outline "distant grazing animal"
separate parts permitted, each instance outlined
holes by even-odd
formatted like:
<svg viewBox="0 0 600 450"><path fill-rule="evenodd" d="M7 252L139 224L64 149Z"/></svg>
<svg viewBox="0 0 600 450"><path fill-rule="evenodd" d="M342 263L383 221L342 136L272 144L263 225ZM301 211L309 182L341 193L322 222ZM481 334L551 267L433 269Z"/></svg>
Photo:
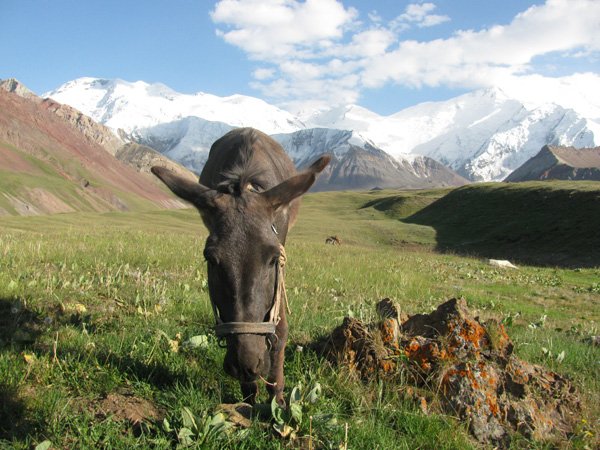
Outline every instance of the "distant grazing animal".
<svg viewBox="0 0 600 450"><path fill-rule="evenodd" d="M340 245L342 244L342 240L337 236L332 236L326 239L326 244L336 245Z"/></svg>
<svg viewBox="0 0 600 450"><path fill-rule="evenodd" d="M241 128L229 132L213 144L198 183L181 178L164 168L155 166L152 170L176 195L192 203L199 211L209 233L204 250L204 256L207 262L209 293L217 324L215 329L218 337L226 340L225 372L239 380L244 400L255 403L258 393L257 380L265 375L270 396L285 408L283 364L288 328L285 308L282 304L285 251L284 247L287 235L299 212L301 197L313 185L317 176L330 161L330 156L323 156L317 160L304 172L298 174L292 162L279 143L260 131L250 128Z"/></svg>

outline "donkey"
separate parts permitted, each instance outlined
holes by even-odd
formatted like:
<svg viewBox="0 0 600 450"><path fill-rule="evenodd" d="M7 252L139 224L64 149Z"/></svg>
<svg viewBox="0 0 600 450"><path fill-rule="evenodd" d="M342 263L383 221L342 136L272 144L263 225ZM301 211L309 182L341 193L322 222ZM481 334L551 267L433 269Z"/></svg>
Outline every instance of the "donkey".
<svg viewBox="0 0 600 450"><path fill-rule="evenodd" d="M298 174L294 165L279 143L264 133L251 128L240 128L229 132L213 144L197 184L181 178L164 168L155 166L151 169L176 195L190 202L199 210L201 217L209 232L204 251L207 267L209 294L216 320L216 335L226 341L225 373L239 380L244 400L253 403L257 400L258 390L257 380L266 376L267 391L282 407L286 406L283 398L284 380L283 370L284 352L288 331L286 312L281 303L285 295L283 284L286 237L298 214L302 195L308 191L330 160L326 154L317 160L304 172Z"/></svg>

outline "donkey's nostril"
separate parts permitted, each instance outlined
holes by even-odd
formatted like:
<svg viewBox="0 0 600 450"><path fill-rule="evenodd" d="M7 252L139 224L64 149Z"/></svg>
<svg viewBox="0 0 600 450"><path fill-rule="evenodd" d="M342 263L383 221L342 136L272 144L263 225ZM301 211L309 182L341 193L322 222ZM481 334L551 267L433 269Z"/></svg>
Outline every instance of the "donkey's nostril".
<svg viewBox="0 0 600 450"><path fill-rule="evenodd" d="M259 359L257 363L254 367L250 366L246 366L246 367L242 369L242 373L245 375L246 381L254 381L258 379L261 373L264 366L263 360Z"/></svg>
<svg viewBox="0 0 600 450"><path fill-rule="evenodd" d="M264 364L262 359L259 359L259 360L256 367L254 372L257 377L261 374Z"/></svg>

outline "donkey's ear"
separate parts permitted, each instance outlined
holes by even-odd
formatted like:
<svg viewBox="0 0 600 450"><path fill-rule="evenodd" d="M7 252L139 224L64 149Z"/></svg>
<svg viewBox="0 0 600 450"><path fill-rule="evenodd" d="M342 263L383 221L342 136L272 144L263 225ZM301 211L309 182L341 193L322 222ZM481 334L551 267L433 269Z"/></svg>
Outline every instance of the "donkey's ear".
<svg viewBox="0 0 600 450"><path fill-rule="evenodd" d="M206 187L199 183L195 183L189 180L176 175L171 171L163 167L153 166L150 171L159 178L177 196L193 204L200 210L205 210L210 209L216 206L215 202L217 195L217 191Z"/></svg>
<svg viewBox="0 0 600 450"><path fill-rule="evenodd" d="M328 155L324 155L313 163L308 169L293 177L266 191L261 194L266 200L272 209L276 211L290 203L291 201L307 192L313 185L319 173L323 171L332 158Z"/></svg>

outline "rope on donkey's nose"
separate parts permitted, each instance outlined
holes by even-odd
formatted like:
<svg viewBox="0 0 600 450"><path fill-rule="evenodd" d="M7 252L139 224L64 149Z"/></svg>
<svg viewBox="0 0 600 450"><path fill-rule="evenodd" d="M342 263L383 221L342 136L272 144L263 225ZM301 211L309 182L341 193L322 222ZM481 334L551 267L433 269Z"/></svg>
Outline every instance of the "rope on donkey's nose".
<svg viewBox="0 0 600 450"><path fill-rule="evenodd" d="M275 292L272 306L269 312L269 321L259 323L245 322L230 322L224 323L219 316L216 305L211 301L211 303L216 322L215 331L217 337L222 338L228 335L241 334L275 335L276 328L281 319L281 306L284 301L288 314L291 314L285 288L284 269L287 259L284 247L280 243L280 254L278 259L276 273Z"/></svg>

